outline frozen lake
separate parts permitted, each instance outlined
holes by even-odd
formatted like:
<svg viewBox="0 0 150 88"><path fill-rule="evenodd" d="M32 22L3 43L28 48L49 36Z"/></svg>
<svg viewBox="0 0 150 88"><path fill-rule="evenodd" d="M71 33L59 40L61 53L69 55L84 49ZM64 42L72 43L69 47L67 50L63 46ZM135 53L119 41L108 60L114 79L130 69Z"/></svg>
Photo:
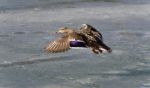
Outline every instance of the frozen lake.
<svg viewBox="0 0 150 88"><path fill-rule="evenodd" d="M150 88L150 22L150 0L73 0L7 0L0 0L0 67L0 88ZM74 49L64 53L52 54L45 53L43 50L44 46L50 41L59 37L53 33L57 31L59 27L66 26L75 28L79 28L82 23L87 23L92 25L98 29L103 35L105 43L112 48L113 52L110 54L102 54L96 55L92 53L90 49L82 49L78 50Z"/></svg>

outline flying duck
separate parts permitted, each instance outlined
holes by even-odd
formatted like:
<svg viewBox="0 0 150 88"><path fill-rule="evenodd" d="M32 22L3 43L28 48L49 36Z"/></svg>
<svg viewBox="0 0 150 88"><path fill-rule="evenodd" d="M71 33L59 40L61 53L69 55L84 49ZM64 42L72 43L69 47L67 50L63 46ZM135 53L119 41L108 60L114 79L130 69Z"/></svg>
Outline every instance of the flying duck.
<svg viewBox="0 0 150 88"><path fill-rule="evenodd" d="M63 35L62 37L49 43L48 44L45 48L46 51L50 53L54 53L67 51L68 50L72 48L70 47L78 47L91 48L92 50L95 54L102 53L104 51L112 52L110 51L112 51L111 48L110 48L105 44L103 42L101 33L96 30L95 28L90 25L86 24L82 24L80 30L77 31L74 29L66 27L62 27L56 32L58 33L62 33Z"/></svg>

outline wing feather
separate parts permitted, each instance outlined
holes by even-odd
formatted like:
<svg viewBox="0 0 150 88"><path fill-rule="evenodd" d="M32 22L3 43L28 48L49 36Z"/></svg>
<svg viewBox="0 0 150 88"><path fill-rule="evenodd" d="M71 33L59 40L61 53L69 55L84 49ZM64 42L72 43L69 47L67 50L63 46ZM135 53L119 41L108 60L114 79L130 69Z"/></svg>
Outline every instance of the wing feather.
<svg viewBox="0 0 150 88"><path fill-rule="evenodd" d="M66 36L64 37L63 35L63 37L52 42L51 42L47 45L45 49L47 52L54 53L59 52L63 52L70 49L70 45L68 39L68 37Z"/></svg>
<svg viewBox="0 0 150 88"><path fill-rule="evenodd" d="M62 48L63 43L63 41L59 46L59 51L62 52L63 52L63 46Z"/></svg>

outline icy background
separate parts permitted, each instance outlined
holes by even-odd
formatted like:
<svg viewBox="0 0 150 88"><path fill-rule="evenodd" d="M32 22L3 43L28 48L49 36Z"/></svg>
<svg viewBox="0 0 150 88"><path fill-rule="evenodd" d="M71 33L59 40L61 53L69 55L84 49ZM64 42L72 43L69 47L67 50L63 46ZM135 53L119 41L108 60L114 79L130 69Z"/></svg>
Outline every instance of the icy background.
<svg viewBox="0 0 150 88"><path fill-rule="evenodd" d="M150 0L0 0L0 88L150 88ZM75 28L79 28L82 23L88 23L92 25L98 29L103 35L105 43L113 49L113 52L110 54L104 54L96 55L92 53L90 49L85 49L77 50L73 49L69 51L64 53L54 54L48 54L43 51L43 47L50 41L59 37L53 33L58 30L59 27L66 26Z"/></svg>

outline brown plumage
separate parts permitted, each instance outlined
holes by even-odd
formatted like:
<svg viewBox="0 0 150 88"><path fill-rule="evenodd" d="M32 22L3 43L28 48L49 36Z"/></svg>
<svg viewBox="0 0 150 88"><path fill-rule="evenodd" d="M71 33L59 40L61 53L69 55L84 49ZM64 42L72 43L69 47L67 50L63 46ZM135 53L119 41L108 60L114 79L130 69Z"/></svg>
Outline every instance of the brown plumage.
<svg viewBox="0 0 150 88"><path fill-rule="evenodd" d="M68 36L64 36L54 41L49 43L45 48L46 51L49 52L55 53L59 52L63 52L69 50L70 48L69 41L68 40Z"/></svg>
<svg viewBox="0 0 150 88"><path fill-rule="evenodd" d="M85 34L85 35L94 39L97 38L99 38L102 42L103 40L102 34L98 31L96 30L97 29L92 26L88 24L82 24L80 30L80 32ZM96 38L94 38L94 37L95 37Z"/></svg>
<svg viewBox="0 0 150 88"><path fill-rule="evenodd" d="M102 38L102 36L100 32L99 32L95 29L90 29L87 25L83 24L85 25L82 25L81 30L77 31L76 31L73 29L65 27L59 28L58 32L56 33L63 33L63 36L60 38L56 40L49 43L45 48L46 51L52 53L62 52L66 51L70 49L70 47L81 47L92 48L92 51L96 54L100 53L98 52L102 53L103 52L103 48L104 49L109 52L110 52L111 49L103 43Z"/></svg>
<svg viewBox="0 0 150 88"><path fill-rule="evenodd" d="M76 41L74 40L80 41L84 43L84 39L83 38L80 34L80 33L77 32L73 29L68 28L66 27L62 27L64 28L59 28L59 31L56 33L63 33L63 36L60 38L54 41L49 43L45 48L46 51L49 52L55 53L58 52L62 52L66 51L70 49L70 41Z"/></svg>
<svg viewBox="0 0 150 88"><path fill-rule="evenodd" d="M112 49L106 45L103 41L103 38L101 33L92 26L88 24L82 24L80 30L81 34L82 33L87 37L89 38L87 38L89 42L88 42L90 47L92 47L92 51L96 53L103 52L105 50L109 52L112 52Z"/></svg>

